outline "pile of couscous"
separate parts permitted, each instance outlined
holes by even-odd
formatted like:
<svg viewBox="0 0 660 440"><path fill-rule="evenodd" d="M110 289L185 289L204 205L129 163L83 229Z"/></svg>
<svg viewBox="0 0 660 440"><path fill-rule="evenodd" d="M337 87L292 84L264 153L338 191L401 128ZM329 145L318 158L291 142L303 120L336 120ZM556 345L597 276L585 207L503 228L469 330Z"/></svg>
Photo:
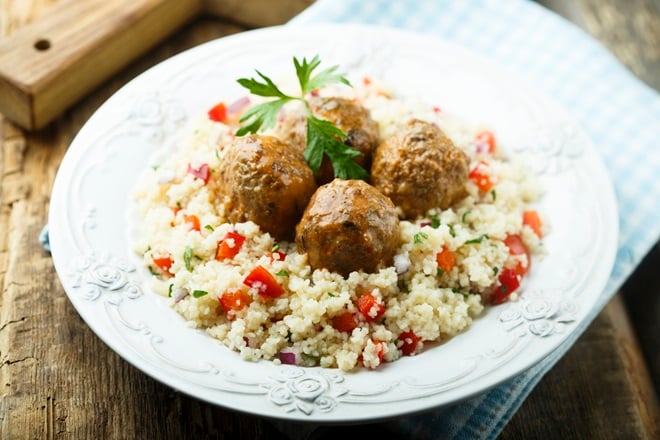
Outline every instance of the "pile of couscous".
<svg viewBox="0 0 660 440"><path fill-rule="evenodd" d="M252 104L246 97L232 104L216 106L190 126L174 154L152 165L145 173L135 191L140 230L134 247L152 273L152 290L168 298L173 308L192 326L201 329L246 360L266 360L304 366L319 366L347 371L362 367L371 368L422 352L426 342L442 342L467 329L485 307L517 298L515 290L530 268L531 256L543 254L541 238L546 228L533 205L542 193L531 171L506 157L494 134L484 126L473 125L427 103L397 96L395 91L371 79L351 89L315 91L321 95L340 93L367 108L384 138L395 133L401 123L414 117L437 126L469 159L469 177L465 184L466 196L446 209L431 209L420 217L399 221L397 249L391 265L370 273L355 270L346 276L310 266L307 254L299 252L295 241L277 240L252 221L228 223L225 198L213 178L222 162L225 147L235 139L238 115Z"/></svg>

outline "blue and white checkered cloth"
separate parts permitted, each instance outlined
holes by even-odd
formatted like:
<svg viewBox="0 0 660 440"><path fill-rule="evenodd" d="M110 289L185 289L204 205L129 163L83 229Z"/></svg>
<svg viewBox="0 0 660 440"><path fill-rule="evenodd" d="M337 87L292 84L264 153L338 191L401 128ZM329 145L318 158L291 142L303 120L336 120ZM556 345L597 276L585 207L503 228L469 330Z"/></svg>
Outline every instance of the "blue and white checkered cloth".
<svg viewBox="0 0 660 440"><path fill-rule="evenodd" d="M396 27L436 36L476 51L514 70L547 95L552 96L570 112L591 138L601 154L614 184L619 209L620 240L614 269L607 285L591 315L564 345L546 359L523 374L484 394L453 406L428 413L385 422L385 428L406 438L425 439L495 439L537 383L569 349L660 237L660 178L655 174L660 172L660 96L623 67L607 50L581 30L536 3L525 0L318 0L315 4L293 19L288 25L328 22L350 22ZM293 438L300 438L310 432L309 428L284 423L277 426Z"/></svg>

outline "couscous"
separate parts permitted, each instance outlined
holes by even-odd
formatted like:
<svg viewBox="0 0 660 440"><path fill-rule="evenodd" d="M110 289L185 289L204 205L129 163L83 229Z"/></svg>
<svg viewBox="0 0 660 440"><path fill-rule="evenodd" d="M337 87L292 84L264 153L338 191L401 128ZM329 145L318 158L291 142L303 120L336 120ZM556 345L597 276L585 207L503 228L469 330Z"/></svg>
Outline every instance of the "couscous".
<svg viewBox="0 0 660 440"><path fill-rule="evenodd" d="M294 229L306 207L301 201L279 218L273 213L273 227L269 229L265 220L245 207L243 217L235 215L239 201L231 201L231 182L224 182L227 156L237 138L238 117L253 105L246 97L230 105L217 105L189 126L175 153L146 170L135 192L140 229L135 249L152 273L152 285L190 325L203 330L245 359L352 370L363 367L370 368L424 351L424 343L445 341L466 330L487 306L517 298L515 290L530 268L532 255L542 255L542 237L547 227L533 206L542 193L530 170L506 156L494 133L484 126L460 119L430 103L398 95L395 90L368 77L352 88L329 87L314 91L315 97L340 97L361 106L374 123L369 129L382 145L392 141L412 120L429 125L453 146L451 164L465 180L451 178L426 196L416 183L404 191L391 182L381 185L379 190L397 215L383 214L386 229L378 240L388 242L380 263L352 271L350 251L348 270L335 270L335 265L309 260L313 251L304 248ZM295 125L297 108L283 107L277 126L267 133L295 150L299 134L286 128ZM310 199L314 191L301 189L294 193L302 202ZM391 175L392 160L384 166L381 181ZM312 173L303 172L300 182L315 178ZM334 184L330 181L316 182L314 189ZM310 228L307 245L318 229ZM356 254L351 260L369 259ZM278 226L293 221L285 230Z"/></svg>

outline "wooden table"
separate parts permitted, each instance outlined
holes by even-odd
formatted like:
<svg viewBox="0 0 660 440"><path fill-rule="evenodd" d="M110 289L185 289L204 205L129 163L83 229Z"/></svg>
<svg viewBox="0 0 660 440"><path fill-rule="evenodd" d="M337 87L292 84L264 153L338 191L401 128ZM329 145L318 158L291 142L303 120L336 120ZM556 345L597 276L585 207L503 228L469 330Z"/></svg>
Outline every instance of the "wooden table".
<svg viewBox="0 0 660 440"><path fill-rule="evenodd" d="M47 220L50 190L59 164L72 138L100 104L134 76L176 53L209 40L246 29L239 14L224 19L199 18L109 80L43 130L29 134L0 116L0 383L0 439L61 438L108 439L253 438L284 439L270 423L258 417L238 414L191 398L153 380L117 356L84 324L64 293L47 252L42 249L36 237ZM657 396L660 383L659 321L660 311L660 251L657 245L643 264L568 353L539 384L502 433L501 439L536 438L579 439L635 439L660 438ZM542 2L579 24L609 47L633 72L653 87L660 90L660 2L656 0L619 1L615 0L551 0ZM48 11L58 0L0 0L0 39ZM394 436L376 425L320 431L318 438L332 438L347 433Z"/></svg>

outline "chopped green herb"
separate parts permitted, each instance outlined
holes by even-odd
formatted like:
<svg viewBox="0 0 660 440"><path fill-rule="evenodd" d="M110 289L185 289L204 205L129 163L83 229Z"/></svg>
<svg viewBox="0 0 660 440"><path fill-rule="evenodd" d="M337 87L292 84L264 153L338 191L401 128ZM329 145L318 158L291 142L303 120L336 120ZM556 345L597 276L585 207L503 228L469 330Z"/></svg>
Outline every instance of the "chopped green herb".
<svg viewBox="0 0 660 440"><path fill-rule="evenodd" d="M302 357L309 361L310 361L316 364L320 361L321 357L322 356L313 355L302 352Z"/></svg>
<svg viewBox="0 0 660 440"><path fill-rule="evenodd" d="M337 295L331 292L326 292L328 296L332 297L336 297Z"/></svg>
<svg viewBox="0 0 660 440"><path fill-rule="evenodd" d="M185 251L184 252L184 260L185 266L188 271L192 271L193 269L191 262L192 257L193 255L193 251L191 247L186 247Z"/></svg>
<svg viewBox="0 0 660 440"><path fill-rule="evenodd" d="M158 165L153 165L152 168L154 171L157 171L159 167Z"/></svg>
<svg viewBox="0 0 660 440"><path fill-rule="evenodd" d="M214 150L215 156L217 160L220 160L219 152L217 148L215 149Z"/></svg>
<svg viewBox="0 0 660 440"><path fill-rule="evenodd" d="M488 235L486 234L484 234L476 238L469 240L466 241L465 244L477 244L482 242L484 238L485 239L488 239Z"/></svg>
<svg viewBox="0 0 660 440"><path fill-rule="evenodd" d="M287 271L283 269L276 273L277 276L283 276L288 277L289 275L288 271Z"/></svg>
<svg viewBox="0 0 660 440"><path fill-rule="evenodd" d="M448 224L449 232L452 237L455 237L456 235L454 228L452 224Z"/></svg>
<svg viewBox="0 0 660 440"><path fill-rule="evenodd" d="M214 231L214 228L210 225L208 224L204 226L204 228L210 231Z"/></svg>
<svg viewBox="0 0 660 440"><path fill-rule="evenodd" d="M445 272L442 268L438 267L437 270L437 276L442 276Z"/></svg>
<svg viewBox="0 0 660 440"><path fill-rule="evenodd" d="M462 220L461 220L463 224L467 223L467 216L471 211L469 210L465 212L464 212L462 216Z"/></svg>
<svg viewBox="0 0 660 440"><path fill-rule="evenodd" d="M293 342L292 339L292 334L290 330L287 330L287 333L286 338L287 342L291 343Z"/></svg>
<svg viewBox="0 0 660 440"><path fill-rule="evenodd" d="M414 243L416 244L423 243L421 242L425 239L428 239L428 234L426 234L426 233L421 231L414 234L413 239Z"/></svg>
<svg viewBox="0 0 660 440"><path fill-rule="evenodd" d="M409 293L409 288L408 284L405 280L401 279L399 279L397 285L400 291L405 293Z"/></svg>
<svg viewBox="0 0 660 440"><path fill-rule="evenodd" d="M168 289L168 297L171 297L172 295L173 288L173 284L169 284Z"/></svg>
<svg viewBox="0 0 660 440"><path fill-rule="evenodd" d="M305 96L312 91L332 83L341 83L351 86L350 82L341 74L336 72L338 66L334 66L312 75L321 62L317 54L309 61L304 57L301 63L295 56L293 60L300 87L301 94L297 96L289 96L284 93L275 85L271 79L260 72L256 71L260 79L248 78L242 78L237 80L239 84L247 89L254 95L276 99L261 103L247 110L239 122L247 124L238 129L236 135L240 136L250 133L256 133L261 130L266 130L275 126L281 109L288 103L294 101L299 101L303 103L306 112L307 142L304 157L314 172L318 172L324 156L328 157L333 167L335 176L344 179L366 179L368 175L367 171L357 164L353 159L363 154L357 150L343 143L348 135L328 120L320 119L313 115Z"/></svg>
<svg viewBox="0 0 660 440"><path fill-rule="evenodd" d="M437 229L440 225L441 223L439 217L435 215L432 215L431 218L431 226L433 229Z"/></svg>
<svg viewBox="0 0 660 440"><path fill-rule="evenodd" d="M461 295L465 298L469 297L468 296L468 294L459 290L460 289L452 288L452 292L456 294L460 294Z"/></svg>
<svg viewBox="0 0 660 440"><path fill-rule="evenodd" d="M493 198L493 202L494 200L495 202L497 195L495 190L491 190L491 194Z"/></svg>
<svg viewBox="0 0 660 440"><path fill-rule="evenodd" d="M180 201L177 201L176 204L177 208L181 209L182 207L182 205Z"/></svg>
<svg viewBox="0 0 660 440"><path fill-rule="evenodd" d="M151 274L151 275L156 276L160 275L159 274L157 271L156 272L152 266L148 266L148 269Z"/></svg>
<svg viewBox="0 0 660 440"><path fill-rule="evenodd" d="M497 275L499 271L499 268L497 267L493 267L493 271L494 275Z"/></svg>
<svg viewBox="0 0 660 440"><path fill-rule="evenodd" d="M208 292L203 290L194 290L193 293L193 297L198 298L204 296L208 294Z"/></svg>
<svg viewBox="0 0 660 440"><path fill-rule="evenodd" d="M280 249L280 245L279 244L275 244L272 248L271 251L274 252L278 251Z"/></svg>

